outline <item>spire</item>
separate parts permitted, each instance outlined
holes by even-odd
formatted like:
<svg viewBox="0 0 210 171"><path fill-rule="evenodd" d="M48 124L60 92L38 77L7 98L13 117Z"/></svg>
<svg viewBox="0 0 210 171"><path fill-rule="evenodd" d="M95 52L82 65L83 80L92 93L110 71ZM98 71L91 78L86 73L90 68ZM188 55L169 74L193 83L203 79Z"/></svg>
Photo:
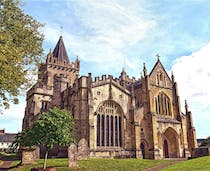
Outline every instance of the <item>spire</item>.
<svg viewBox="0 0 210 171"><path fill-rule="evenodd" d="M122 71L121 73L125 73L125 68L123 66Z"/></svg>
<svg viewBox="0 0 210 171"><path fill-rule="evenodd" d="M173 83L175 81L173 71L171 73L171 79Z"/></svg>
<svg viewBox="0 0 210 171"><path fill-rule="evenodd" d="M75 62L75 67L79 69L80 67L80 61L77 55Z"/></svg>
<svg viewBox="0 0 210 171"><path fill-rule="evenodd" d="M185 109L187 115L188 113L188 107L187 100L185 100Z"/></svg>
<svg viewBox="0 0 210 171"><path fill-rule="evenodd" d="M125 79L126 73L125 71L125 68L123 66L121 74L122 79L126 80Z"/></svg>
<svg viewBox="0 0 210 171"><path fill-rule="evenodd" d="M59 62L60 61L65 61L69 63L69 61L66 50L64 44L62 36L61 35L58 41L54 50L53 49L53 54L54 58L57 58Z"/></svg>
<svg viewBox="0 0 210 171"><path fill-rule="evenodd" d="M147 74L147 71L145 63L143 63L143 68L144 78Z"/></svg>

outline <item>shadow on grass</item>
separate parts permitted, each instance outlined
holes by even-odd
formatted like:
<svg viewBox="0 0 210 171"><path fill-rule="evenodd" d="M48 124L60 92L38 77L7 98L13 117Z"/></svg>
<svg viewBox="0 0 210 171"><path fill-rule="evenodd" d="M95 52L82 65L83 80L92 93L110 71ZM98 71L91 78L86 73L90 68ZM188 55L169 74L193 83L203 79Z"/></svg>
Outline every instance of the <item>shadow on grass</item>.
<svg viewBox="0 0 210 171"><path fill-rule="evenodd" d="M8 170L18 167L20 164L20 162L15 165L13 165L13 162L18 160L20 159L17 155L16 153L7 153L1 152L0 155L0 159L2 162L2 164L0 166L0 170Z"/></svg>
<svg viewBox="0 0 210 171"><path fill-rule="evenodd" d="M13 161L18 160L21 158L15 153L7 153L1 152L0 155L0 160L3 161Z"/></svg>
<svg viewBox="0 0 210 171"><path fill-rule="evenodd" d="M1 165L0 170L0 171L14 169L15 168L19 168L17 167L21 166L21 163L18 163L17 165L6 167L8 166L4 166L2 167Z"/></svg>

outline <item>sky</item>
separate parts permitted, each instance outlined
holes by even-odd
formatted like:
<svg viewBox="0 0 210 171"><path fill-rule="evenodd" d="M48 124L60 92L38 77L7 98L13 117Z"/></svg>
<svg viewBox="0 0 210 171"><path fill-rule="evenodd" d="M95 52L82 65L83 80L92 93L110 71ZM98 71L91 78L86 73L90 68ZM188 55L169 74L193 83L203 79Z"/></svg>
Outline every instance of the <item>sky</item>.
<svg viewBox="0 0 210 171"><path fill-rule="evenodd" d="M198 138L205 138L210 135L210 49L210 4L209 0L160 0L162 1L154 0L83 0L25 0L21 8L28 14L40 22L45 24L44 28L40 30L45 36L43 45L45 56L51 48L53 50L61 34L63 37L70 61L74 61L77 55L81 61L81 66L80 75L87 75L90 71L93 76L100 76L104 74L109 74L118 77L123 67L129 76L140 77L143 67L145 61L148 72L150 72L157 60L156 54L160 54L160 59L162 63L169 75L173 72L178 85L179 93L183 112L184 100L187 99L190 111L192 111L194 124ZM20 104L11 106L10 110L4 110L2 115L0 115L0 128L5 128L6 132L16 132L21 131L22 120L24 115L25 103L25 92L20 98Z"/></svg>

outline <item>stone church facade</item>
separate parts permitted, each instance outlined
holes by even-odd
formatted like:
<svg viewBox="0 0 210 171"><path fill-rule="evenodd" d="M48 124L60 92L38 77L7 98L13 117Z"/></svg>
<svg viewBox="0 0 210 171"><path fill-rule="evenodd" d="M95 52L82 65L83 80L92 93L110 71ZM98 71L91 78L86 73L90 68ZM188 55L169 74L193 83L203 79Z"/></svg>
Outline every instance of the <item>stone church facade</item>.
<svg viewBox="0 0 210 171"><path fill-rule="evenodd" d="M49 52L47 56L46 62L40 65L37 83L27 92L27 104L23 121L23 129L31 127L39 114L55 106L69 110L72 114L75 120L75 128L74 133L76 138L76 142L83 138L88 142L90 153L90 157L122 157L130 156L138 158L160 159L167 158L179 158L191 156L193 148L197 146L195 130L192 119L192 114L188 109L187 101L185 104L185 112L182 114L177 86L173 74L170 78L158 58L156 63L150 73L148 73L145 64L143 70L143 74L137 79L129 77L123 69L119 77L114 79L112 75L92 78L91 73L86 76L79 76L80 62L78 58L73 62L69 61L62 37L61 36L53 52Z"/></svg>

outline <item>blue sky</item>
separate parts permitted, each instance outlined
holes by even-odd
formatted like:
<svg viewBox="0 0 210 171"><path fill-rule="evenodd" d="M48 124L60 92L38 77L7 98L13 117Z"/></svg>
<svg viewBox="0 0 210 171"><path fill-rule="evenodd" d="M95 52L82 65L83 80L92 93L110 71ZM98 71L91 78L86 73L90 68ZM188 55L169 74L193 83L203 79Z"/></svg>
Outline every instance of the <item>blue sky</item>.
<svg viewBox="0 0 210 171"><path fill-rule="evenodd" d="M90 71L95 77L104 74L119 76L123 66L129 75L139 78L143 67L143 61L150 72L156 61L156 53L160 54L160 59L169 74L172 70L178 83L182 106L187 98L191 112L192 111L198 138L204 138L210 135L210 71L209 67L210 63L210 23L210 4L208 0L164 0L160 1L156 0L111 0L102 1L98 0L36 0L26 0L23 7L25 12L45 25L44 29L40 30L45 34L45 40L43 46L46 54L55 47L61 33L71 61L75 60L77 55L81 61L81 70L80 75L86 75ZM0 115L0 127L5 128L7 132L16 132L21 130L21 124L24 113L25 101L24 92L20 104L15 106L11 106L11 109L4 111L4 115Z"/></svg>

